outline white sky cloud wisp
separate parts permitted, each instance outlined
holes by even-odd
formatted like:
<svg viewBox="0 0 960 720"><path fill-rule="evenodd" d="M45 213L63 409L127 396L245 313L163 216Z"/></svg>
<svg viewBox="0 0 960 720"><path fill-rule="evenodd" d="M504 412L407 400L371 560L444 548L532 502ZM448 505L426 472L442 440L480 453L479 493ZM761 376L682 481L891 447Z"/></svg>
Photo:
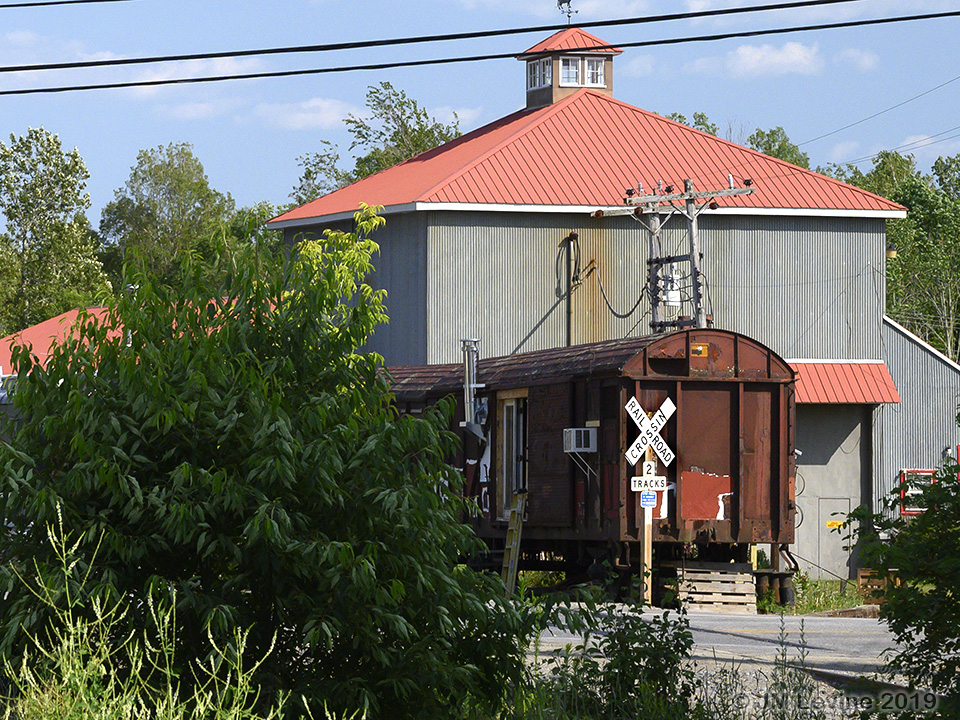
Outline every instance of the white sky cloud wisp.
<svg viewBox="0 0 960 720"><path fill-rule="evenodd" d="M339 126L349 114L359 115L360 109L350 104L337 99L323 98L312 98L298 103L260 103L253 110L254 116L269 126L287 130L305 130L328 129Z"/></svg>

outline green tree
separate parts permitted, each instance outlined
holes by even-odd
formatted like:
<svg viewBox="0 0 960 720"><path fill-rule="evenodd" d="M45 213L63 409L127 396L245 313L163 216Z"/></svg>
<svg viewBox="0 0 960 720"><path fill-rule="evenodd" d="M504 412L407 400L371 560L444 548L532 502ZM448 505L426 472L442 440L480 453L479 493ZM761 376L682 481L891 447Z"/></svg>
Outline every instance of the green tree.
<svg viewBox="0 0 960 720"><path fill-rule="evenodd" d="M5 219L4 231L0 236L0 335L5 335L46 319L75 306L91 303L109 287L97 256L97 247L84 212L90 205L85 183L89 176L84 162L77 149L65 152L58 136L40 128L30 128L24 136L11 135L9 144L0 143L0 209Z"/></svg>
<svg viewBox="0 0 960 720"><path fill-rule="evenodd" d="M323 150L301 156L297 161L302 170L301 178L290 197L300 205L334 190L373 174L458 137L460 133L458 119L447 125L430 117L425 109L403 91L395 88L387 81L375 86L369 86L366 96L366 104L371 118L349 115L345 122L352 139L350 150L358 150L362 153L356 158L353 171L339 170L340 154L335 145L325 141Z"/></svg>
<svg viewBox="0 0 960 720"><path fill-rule="evenodd" d="M758 128L747 138L747 142L750 147L769 156L777 158L798 166L809 169L809 158L807 154L802 152L796 144L792 143L782 127L778 126L767 131Z"/></svg>
<svg viewBox="0 0 960 720"><path fill-rule="evenodd" d="M945 158L941 156L933 163L933 172L939 189L955 200L960 200L960 154L950 157Z"/></svg>
<svg viewBox="0 0 960 720"><path fill-rule="evenodd" d="M223 260L225 272L207 274L187 262L179 294L143 274L126 279L138 289L113 299L106 322L81 317L76 338L59 345L41 370L21 348L16 354L19 376L13 400L23 422L10 444L0 446L2 527L8 529L0 554L5 574L0 580L0 652L13 659L49 617L10 573L31 558L53 574L57 562L44 535L61 507L64 527L83 535L77 550L80 569L89 566L99 537L103 538L88 588L89 596L127 600L129 623L143 626L150 591L175 596L179 670L208 651L207 630L222 647L236 628L251 628L246 649L258 660L276 645L256 678L266 687L327 701L331 710L369 710L369 717L446 717L468 702L492 712L523 670L526 638L519 613L505 600L499 578L475 574L457 562L477 547L477 538L460 519L471 507L457 493L462 475L445 463L454 441L447 428L449 405L417 416L398 416L379 357L357 351L384 316L383 295L365 283L376 246L366 235L383 221L366 209L356 216L359 235L328 232L320 242L302 244L287 266L260 266L253 250Z"/></svg>
<svg viewBox="0 0 960 720"><path fill-rule="evenodd" d="M178 276L178 268L190 257L198 258L208 265L212 263L217 245L224 237L234 211L233 199L211 188L202 164L189 143L172 143L153 149L141 151L124 187L116 191L114 200L105 207L101 215L100 230L106 257L114 259L110 265L116 273L120 261L127 259L131 250L136 249L136 256L148 271L167 282L171 282Z"/></svg>
<svg viewBox="0 0 960 720"><path fill-rule="evenodd" d="M932 177L920 172L912 155L902 155L893 151L882 151L875 156L872 168L867 173L853 166L831 166L829 175L904 205L908 210L907 218L887 221L887 239L897 250L897 257L887 262L886 312L895 320L954 359L960 358L960 274L956 271L960 263L960 198L956 194L960 156L937 159Z"/></svg>
<svg viewBox="0 0 960 720"><path fill-rule="evenodd" d="M960 485L957 481L958 466L954 463L939 470L936 483L918 483L911 486L916 495L911 496L909 505L923 509L917 516L900 516L900 487L884 501L886 511L874 514L866 507L859 507L846 522L847 529L852 531L852 539L861 541L861 556L868 566L884 576L892 569L896 569L896 582L890 582L883 594L881 617L889 626L896 641L896 648L889 660L889 669L894 675L907 678L912 686L933 690L948 697L933 717L954 718L960 714Z"/></svg>
<svg viewBox="0 0 960 720"><path fill-rule="evenodd" d="M866 174L853 164L841 165L829 165L824 168L817 167L817 171L881 196L892 199L898 188L910 178L921 178L914 156L909 154L902 155L894 151L882 151L873 157L874 165Z"/></svg>
<svg viewBox="0 0 960 720"><path fill-rule="evenodd" d="M302 171L298 184L291 193L290 197L297 206L305 204L315 199L347 185L353 181L350 173L342 170L338 167L340 163L340 154L336 146L332 142L321 140L323 150L306 154L299 157L297 162Z"/></svg>
<svg viewBox="0 0 960 720"><path fill-rule="evenodd" d="M692 124L685 116L677 111L666 116L670 119L692 127L708 134L715 136L719 136L719 126L710 121L706 113L700 112L694 112Z"/></svg>
<svg viewBox="0 0 960 720"><path fill-rule="evenodd" d="M943 351L947 356L955 360L960 358L960 232L960 201L926 180L916 176L909 176L897 186L892 199L908 208L908 218L897 225L891 235L897 249L897 259L888 263L888 284L887 311L894 319L904 323L909 329Z"/></svg>

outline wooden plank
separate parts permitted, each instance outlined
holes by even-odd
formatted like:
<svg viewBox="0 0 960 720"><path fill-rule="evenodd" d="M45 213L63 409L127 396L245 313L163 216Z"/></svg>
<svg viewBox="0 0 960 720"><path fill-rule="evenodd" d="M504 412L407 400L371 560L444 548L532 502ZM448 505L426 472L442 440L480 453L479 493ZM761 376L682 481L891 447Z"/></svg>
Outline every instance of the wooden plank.
<svg viewBox="0 0 960 720"><path fill-rule="evenodd" d="M688 610L715 612L721 612L727 614L734 614L757 615L756 606L744 605L722 605L700 604L694 604L692 605L687 605Z"/></svg>
<svg viewBox="0 0 960 720"><path fill-rule="evenodd" d="M723 602L736 603L747 603L752 602L755 604L756 599L744 595L736 594L712 593L689 593L681 590L680 597L697 601Z"/></svg>
<svg viewBox="0 0 960 720"><path fill-rule="evenodd" d="M687 568L681 569L679 574L685 576L705 576L728 577L739 577L750 578L754 577L752 572L710 570L710 569Z"/></svg>
<svg viewBox="0 0 960 720"><path fill-rule="evenodd" d="M738 582L704 581L694 582L687 581L681 585L691 592L718 592L738 594L748 594L755 595L756 591L755 587L752 583Z"/></svg>
<svg viewBox="0 0 960 720"><path fill-rule="evenodd" d="M698 562L666 561L661 564L664 567L673 567L685 572L696 571L702 571L735 572L752 574L753 568L749 563Z"/></svg>
<svg viewBox="0 0 960 720"><path fill-rule="evenodd" d="M734 582L747 583L754 585L754 579L752 576L740 574L733 574L725 575L717 573L705 574L691 574L689 573L684 575L682 580L686 582Z"/></svg>

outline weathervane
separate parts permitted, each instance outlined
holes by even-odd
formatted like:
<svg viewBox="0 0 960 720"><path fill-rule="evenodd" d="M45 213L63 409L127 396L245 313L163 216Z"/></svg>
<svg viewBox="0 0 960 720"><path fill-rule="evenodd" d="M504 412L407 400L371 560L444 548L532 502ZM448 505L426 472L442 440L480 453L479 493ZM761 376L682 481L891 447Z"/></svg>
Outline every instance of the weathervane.
<svg viewBox="0 0 960 720"><path fill-rule="evenodd" d="M574 10L571 6L572 0L558 0L557 4L558 8L562 14L566 14L568 19L568 24L570 24L572 15L578 13L578 10Z"/></svg>

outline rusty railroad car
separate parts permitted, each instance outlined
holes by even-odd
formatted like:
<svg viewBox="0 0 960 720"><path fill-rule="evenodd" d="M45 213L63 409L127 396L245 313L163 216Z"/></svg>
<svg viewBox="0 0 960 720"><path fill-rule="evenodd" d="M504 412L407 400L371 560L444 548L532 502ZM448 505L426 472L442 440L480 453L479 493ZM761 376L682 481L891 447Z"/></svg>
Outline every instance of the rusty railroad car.
<svg viewBox="0 0 960 720"><path fill-rule="evenodd" d="M638 565L641 513L639 494L631 489L631 478L641 471L629 463L624 453L641 432L624 407L633 396L650 415L669 398L677 409L659 433L676 455L668 467L657 458L657 474L667 476L668 490L659 494L652 516L654 565L681 557L695 543L700 559L744 560L751 543L793 543L795 518L794 373L783 358L753 339L720 329L691 329L668 334L544 350L478 361L474 432L464 427L464 364L389 368L399 409L413 413L449 394L458 394L456 425L463 442L458 460L466 475L465 491L482 507L481 517L473 519L477 532L494 551L503 544L509 512L517 492L526 491L528 500L521 547L521 567L558 567L584 570L606 559L621 568ZM565 452L565 430L580 430L566 438L580 453Z"/></svg>

